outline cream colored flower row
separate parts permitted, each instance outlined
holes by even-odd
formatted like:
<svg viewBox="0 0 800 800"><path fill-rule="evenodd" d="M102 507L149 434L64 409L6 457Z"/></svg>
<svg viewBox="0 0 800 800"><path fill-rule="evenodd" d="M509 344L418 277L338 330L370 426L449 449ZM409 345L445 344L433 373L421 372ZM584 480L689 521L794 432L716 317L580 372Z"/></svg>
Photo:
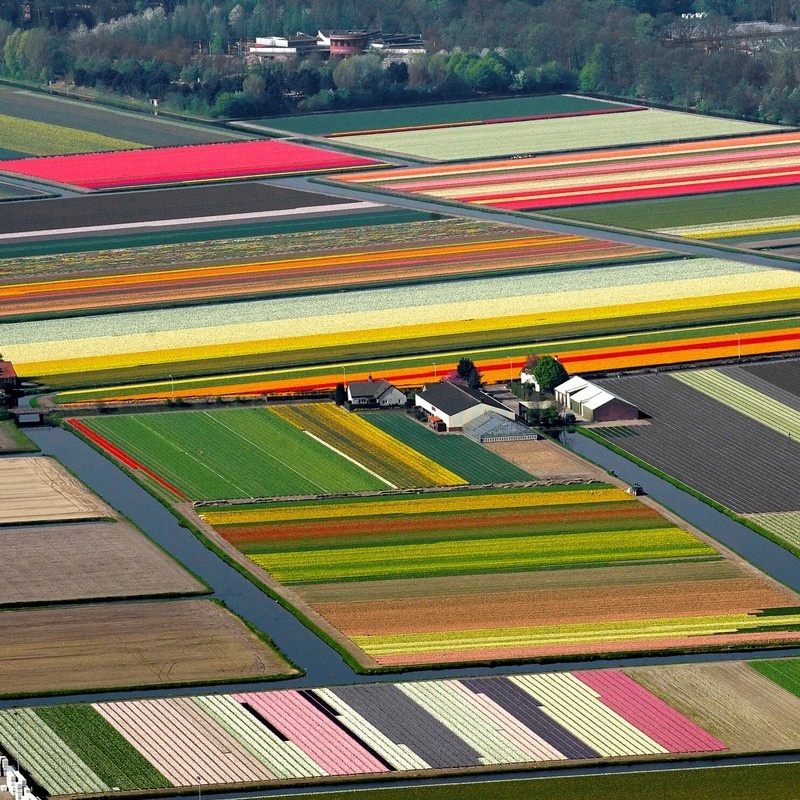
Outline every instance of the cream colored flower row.
<svg viewBox="0 0 800 800"><path fill-rule="evenodd" d="M689 238L719 238L750 235L757 235L792 231L800 228L800 214L758 219L744 219L720 223L713 223L658 229L656 232Z"/></svg>
<svg viewBox="0 0 800 800"><path fill-rule="evenodd" d="M106 359L109 365L136 365L139 354L147 354L151 363L173 363L183 357L207 357L212 354L203 348L214 348L213 355L225 355L220 348L229 345L234 352L285 352L312 346L331 346L395 338L495 330L518 325L529 327L565 323L580 317L586 320L731 305L745 302L800 300L800 273L787 270L766 270L758 272L614 287L613 291L581 290L539 295L535 294L360 312L163 331L123 332L77 339L49 340L38 337L35 324L19 323L26 327L27 343L4 343L3 354L28 374L61 374L77 368L89 368L86 359ZM692 261L686 261L686 272L691 275ZM110 321L99 319L97 325L108 325Z"/></svg>

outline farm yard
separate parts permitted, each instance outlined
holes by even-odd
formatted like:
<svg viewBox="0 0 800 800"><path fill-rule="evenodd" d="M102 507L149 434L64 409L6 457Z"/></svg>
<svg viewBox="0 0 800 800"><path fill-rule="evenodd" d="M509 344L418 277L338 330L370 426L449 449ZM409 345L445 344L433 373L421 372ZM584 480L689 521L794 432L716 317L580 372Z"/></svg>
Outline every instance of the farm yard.
<svg viewBox="0 0 800 800"><path fill-rule="evenodd" d="M202 509L201 517L226 541L272 578L287 587L286 598L310 608L341 635L338 640L366 667L577 657L595 653L625 653L792 641L800 635L794 631L797 596L723 554L617 488L592 484L529 489L433 493L404 497L353 497L348 499Z"/></svg>
<svg viewBox="0 0 800 800"><path fill-rule="evenodd" d="M781 374L787 386L797 385L798 367L797 361L784 361L779 368L775 365L732 367L667 374L625 377L601 381L602 385L636 403L652 420L646 426L596 428L595 433L738 514L747 517L790 547L800 547L796 524L800 491L800 446L797 439L797 418L800 413L800 396L769 381L769 376ZM693 448L685 447L685 441L693 441ZM692 415L685 414L686 408L692 408Z"/></svg>
<svg viewBox="0 0 800 800"><path fill-rule="evenodd" d="M620 113L567 116L555 118L505 122L476 126L457 126L418 130L402 130L394 132L375 132L337 136L336 141L368 152L398 155L426 161L448 162L536 153L566 152L581 149L638 145L650 143L758 133L779 129L775 126L649 108L635 113Z"/></svg>

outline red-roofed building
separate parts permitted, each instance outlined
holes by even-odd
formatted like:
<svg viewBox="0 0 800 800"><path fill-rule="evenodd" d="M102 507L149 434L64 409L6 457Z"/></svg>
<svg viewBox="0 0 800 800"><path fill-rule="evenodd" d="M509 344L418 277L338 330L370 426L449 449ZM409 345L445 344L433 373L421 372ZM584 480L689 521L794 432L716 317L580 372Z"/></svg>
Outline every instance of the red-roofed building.
<svg viewBox="0 0 800 800"><path fill-rule="evenodd" d="M13 365L11 362L0 359L0 394L4 394L8 397L13 397L19 387L20 382Z"/></svg>

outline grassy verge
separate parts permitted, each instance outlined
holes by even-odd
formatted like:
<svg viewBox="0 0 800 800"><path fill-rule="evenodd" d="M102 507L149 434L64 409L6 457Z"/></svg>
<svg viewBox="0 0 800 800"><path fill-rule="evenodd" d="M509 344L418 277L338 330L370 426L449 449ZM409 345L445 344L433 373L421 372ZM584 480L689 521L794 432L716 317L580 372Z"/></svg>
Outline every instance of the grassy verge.
<svg viewBox="0 0 800 800"><path fill-rule="evenodd" d="M0 453L8 454L11 453L28 453L39 452L40 448L19 429L13 420L0 420Z"/></svg>
<svg viewBox="0 0 800 800"><path fill-rule="evenodd" d="M357 790L320 794L312 792L291 795L298 800L321 798L328 800L532 800L655 800L719 800L723 798L746 798L750 800L795 800L798 795L797 787L800 782L800 764L751 765L685 769L586 776L572 776L494 781L481 781L410 787L392 787L374 790Z"/></svg>

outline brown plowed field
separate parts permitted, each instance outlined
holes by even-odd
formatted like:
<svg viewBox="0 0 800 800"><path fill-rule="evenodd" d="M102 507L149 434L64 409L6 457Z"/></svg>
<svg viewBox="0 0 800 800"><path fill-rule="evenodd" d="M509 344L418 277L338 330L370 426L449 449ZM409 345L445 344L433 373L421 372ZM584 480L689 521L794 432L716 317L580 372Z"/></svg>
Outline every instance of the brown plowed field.
<svg viewBox="0 0 800 800"><path fill-rule="evenodd" d="M679 582L654 586L646 582L602 589L595 587L521 592L499 591L465 597L460 595L370 601L316 604L316 610L348 636L362 636L378 631L383 635L497 628L596 623L704 615L722 615L754 612L765 608L791 605L796 599L792 592L774 587L765 580L741 578L712 581Z"/></svg>
<svg viewBox="0 0 800 800"><path fill-rule="evenodd" d="M136 529L124 522L92 522L0 528L0 549L8 566L0 583L0 604L16 604L70 600L196 593L207 591L203 585Z"/></svg>
<svg viewBox="0 0 800 800"><path fill-rule="evenodd" d="M92 604L5 612L0 613L0 694L9 695L24 693L46 694L104 688L168 685L178 683L260 679L294 672L271 648L252 633L239 619L211 601L193 599L153 602Z"/></svg>
<svg viewBox="0 0 800 800"><path fill-rule="evenodd" d="M606 472L550 441L541 440L539 441L524 441L487 443L482 445L493 452L543 480L572 479L610 481Z"/></svg>
<svg viewBox="0 0 800 800"><path fill-rule="evenodd" d="M368 601L461 595L484 594L488 591L546 591L614 587L643 583L644 576L641 566L627 566L597 568L505 573L497 573L490 575L462 575L415 579L400 579L379 581L314 584L292 587L311 603L327 603ZM651 585L682 581L724 580L743 576L741 568L732 562L719 560L715 562L691 562L647 565L646 582ZM470 598L465 597L465 602L472 602Z"/></svg>
<svg viewBox="0 0 800 800"><path fill-rule="evenodd" d="M0 459L0 524L14 524L38 522L89 519L115 516L114 512L85 486L72 476L57 462L50 458L33 456Z"/></svg>
<svg viewBox="0 0 800 800"><path fill-rule="evenodd" d="M668 665L625 669L630 676L729 745L732 750L742 751L796 749L800 746L800 699L783 689L742 662Z"/></svg>

